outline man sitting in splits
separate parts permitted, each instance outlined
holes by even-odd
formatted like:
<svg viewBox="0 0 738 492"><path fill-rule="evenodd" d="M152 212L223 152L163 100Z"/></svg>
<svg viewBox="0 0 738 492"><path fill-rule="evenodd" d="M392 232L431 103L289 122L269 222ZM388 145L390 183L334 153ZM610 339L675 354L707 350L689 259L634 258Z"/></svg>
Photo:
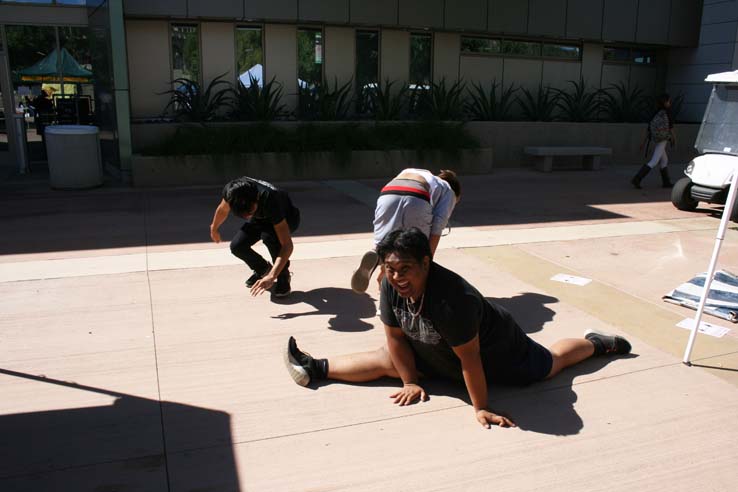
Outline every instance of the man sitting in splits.
<svg viewBox="0 0 738 492"><path fill-rule="evenodd" d="M392 231L377 245L377 253L385 269L380 295L381 318L385 328L386 345L378 350L324 359L315 358L299 349L294 338L290 336L284 354L284 359L290 375L296 383L305 386L316 381L327 379L350 382L368 382L383 377L400 378L403 386L391 395L397 404L404 405L428 398L421 384L421 377L440 377L464 382L474 408L476 420L488 429L493 424L506 427L516 425L510 418L494 413L488 406L488 383L525 385L553 377L563 369L595 355L629 354L631 346L624 338L591 331L586 332L584 338L572 338L559 340L547 349L529 338L506 310L486 300L479 291L457 274L432 261L430 244L425 234L417 229Z"/></svg>

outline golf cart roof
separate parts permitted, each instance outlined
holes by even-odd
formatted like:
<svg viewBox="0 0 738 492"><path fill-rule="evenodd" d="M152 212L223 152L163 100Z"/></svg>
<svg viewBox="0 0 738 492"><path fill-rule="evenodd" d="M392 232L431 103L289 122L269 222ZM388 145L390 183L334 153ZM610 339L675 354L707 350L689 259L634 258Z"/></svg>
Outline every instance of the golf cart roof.
<svg viewBox="0 0 738 492"><path fill-rule="evenodd" d="M719 83L731 83L738 84L738 70L735 71L723 72L708 75L705 80L706 82Z"/></svg>

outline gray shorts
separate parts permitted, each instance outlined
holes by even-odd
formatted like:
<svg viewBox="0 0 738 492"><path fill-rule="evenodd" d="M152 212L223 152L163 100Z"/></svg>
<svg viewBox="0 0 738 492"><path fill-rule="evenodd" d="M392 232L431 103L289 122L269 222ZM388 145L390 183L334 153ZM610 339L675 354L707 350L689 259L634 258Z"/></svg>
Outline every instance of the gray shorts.
<svg viewBox="0 0 738 492"><path fill-rule="evenodd" d="M433 216L428 192L420 183L410 180L393 180L384 187L381 195L377 201L374 218L374 244L378 244L386 235L395 230L416 227L422 231L425 235L429 237Z"/></svg>

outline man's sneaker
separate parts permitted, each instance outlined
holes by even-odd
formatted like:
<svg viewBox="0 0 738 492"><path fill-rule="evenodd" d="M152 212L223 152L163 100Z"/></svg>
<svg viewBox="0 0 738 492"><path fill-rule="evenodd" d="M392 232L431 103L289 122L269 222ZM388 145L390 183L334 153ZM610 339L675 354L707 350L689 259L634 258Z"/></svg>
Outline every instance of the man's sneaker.
<svg viewBox="0 0 738 492"><path fill-rule="evenodd" d="M358 293L362 293L367 290L371 276L378 263L378 254L372 250L366 252L362 257L359 268L353 272L351 279L351 288Z"/></svg>
<svg viewBox="0 0 738 492"><path fill-rule="evenodd" d="M299 350L294 337L290 337L286 346L283 357L285 365L291 377L298 385L307 386L316 375L318 371L316 366L315 359L310 355Z"/></svg>
<svg viewBox="0 0 738 492"><path fill-rule="evenodd" d="M245 282L246 287L250 288L259 280L270 271L271 267L271 265L269 265L267 269L263 273L259 273L255 271L253 273Z"/></svg>
<svg viewBox="0 0 738 492"><path fill-rule="evenodd" d="M595 348L595 355L603 355L608 354L621 355L630 353L631 349L631 345L625 338L618 336L592 330L586 330L584 337L591 342L592 342Z"/></svg>
<svg viewBox="0 0 738 492"><path fill-rule="evenodd" d="M286 273L284 272L278 276L273 290L273 295L276 297L285 297L291 293L290 276L289 272Z"/></svg>

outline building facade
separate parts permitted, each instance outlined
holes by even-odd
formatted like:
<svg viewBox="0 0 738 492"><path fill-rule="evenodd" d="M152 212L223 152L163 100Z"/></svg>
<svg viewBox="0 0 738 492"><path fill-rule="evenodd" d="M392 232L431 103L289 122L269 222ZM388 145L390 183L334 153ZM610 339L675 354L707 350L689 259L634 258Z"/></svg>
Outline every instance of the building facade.
<svg viewBox="0 0 738 492"><path fill-rule="evenodd" d="M388 80L415 87L441 82L509 86L534 90L540 87L566 88L581 80L590 88L606 88L618 84L653 96L666 90L683 98L680 120L699 121L710 89L703 82L705 74L738 68L738 6L735 1L689 0L194 0L69 0L23 2L0 0L0 75L9 153L18 153L9 114L23 105L20 101L47 89L57 98L67 93L90 98L91 112L106 136L108 167L124 171L128 169L131 152L130 124L162 118L173 80L184 77L206 85L219 76L233 84L276 81L282 86L287 109L297 108L299 89L320 84L350 84L354 93ZM93 72L95 77L70 85L62 77L33 78L27 74L42 55L66 49L83 69ZM78 37L85 37L91 47L83 50Z"/></svg>

